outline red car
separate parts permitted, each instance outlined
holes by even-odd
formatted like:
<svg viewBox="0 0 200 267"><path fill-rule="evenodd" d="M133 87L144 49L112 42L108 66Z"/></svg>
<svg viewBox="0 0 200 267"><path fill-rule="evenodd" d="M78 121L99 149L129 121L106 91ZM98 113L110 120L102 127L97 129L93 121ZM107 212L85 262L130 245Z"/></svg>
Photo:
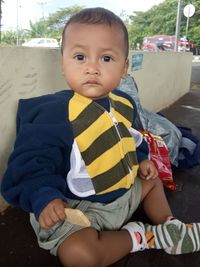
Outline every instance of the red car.
<svg viewBox="0 0 200 267"><path fill-rule="evenodd" d="M156 35L149 37L145 37L143 40L143 50L146 51L156 52L169 51L174 51L175 43L175 35L169 36L171 35ZM178 41L178 51L190 51L191 49L191 43L184 37Z"/></svg>
<svg viewBox="0 0 200 267"><path fill-rule="evenodd" d="M162 35L156 35L149 37L145 37L143 40L143 50L146 51L151 51L155 52L162 51L172 51L174 50L174 46L175 40L174 36Z"/></svg>

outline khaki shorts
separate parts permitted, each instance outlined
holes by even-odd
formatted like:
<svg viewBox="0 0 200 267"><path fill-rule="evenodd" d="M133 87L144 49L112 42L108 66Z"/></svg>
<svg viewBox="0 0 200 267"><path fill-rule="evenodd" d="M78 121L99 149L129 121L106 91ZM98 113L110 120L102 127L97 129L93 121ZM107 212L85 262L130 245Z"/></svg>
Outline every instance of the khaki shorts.
<svg viewBox="0 0 200 267"><path fill-rule="evenodd" d="M110 203L106 204L97 202L93 202L82 200L83 201L73 200L69 199L68 202L71 207L79 209L85 213L85 214L91 222L91 226L98 230L119 230L132 216L134 212L140 204L141 198L141 182L139 178L136 178L134 185L125 194L114 201ZM65 220L58 223L51 228L47 230L43 229L39 226L38 222L35 218L34 214L30 213L30 221L33 228L36 234L39 246L42 248L49 250L52 255L57 255L57 250L59 246L68 236L82 228L81 226L71 224Z"/></svg>

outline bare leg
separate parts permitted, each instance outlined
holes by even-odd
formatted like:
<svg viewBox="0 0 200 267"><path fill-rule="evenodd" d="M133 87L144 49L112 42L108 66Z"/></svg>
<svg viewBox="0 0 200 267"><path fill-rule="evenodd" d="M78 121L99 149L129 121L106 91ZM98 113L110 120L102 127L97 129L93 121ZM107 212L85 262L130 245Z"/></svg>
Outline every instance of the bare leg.
<svg viewBox="0 0 200 267"><path fill-rule="evenodd" d="M131 251L138 251L138 243L133 242L132 236L135 234L134 229L136 230L135 225L140 226L139 234L142 229L142 238L141 242L145 245L142 249L149 248L163 249L174 246L179 240L179 231L177 226L173 225L169 229L169 225L160 225L156 226L144 225L141 222L135 223L132 222L124 226L125 228L119 231L102 231L98 232L93 228L85 228L74 233L65 239L61 244L58 249L58 256L63 266L68 267L102 267L107 266L116 262L125 256ZM148 242L147 237L151 234L150 242ZM158 234L160 235L158 238Z"/></svg>
<svg viewBox="0 0 200 267"><path fill-rule="evenodd" d="M157 179L149 180L142 180L141 178L142 184L142 198L144 210L146 214L153 223L157 224L164 223L166 220L168 216L173 216L164 192L163 185L159 178L155 178Z"/></svg>
<svg viewBox="0 0 200 267"><path fill-rule="evenodd" d="M81 230L74 233L64 240L61 244L58 249L58 256L63 266L68 267L102 267L107 266L117 261L125 256L129 253L132 248L132 241L130 235L127 230L115 231L105 231L99 232L92 228L85 228Z"/></svg>
<svg viewBox="0 0 200 267"><path fill-rule="evenodd" d="M116 262L128 254L133 248L133 244L131 236L131 231L122 230L120 231L103 231L99 232L92 228L85 228L76 232L65 239L58 249L58 255L61 262L65 267L102 267L107 266ZM145 211L151 220L156 224L164 223L167 217L173 215L169 207L160 178L152 180L146 181L142 181L142 198ZM148 235L151 234L151 241L153 236L154 244L148 243L150 248L166 248L165 240L160 242L156 241L157 226L152 226L148 225L143 228L148 242ZM171 226L165 225L163 226L159 225L158 229L162 228L161 234L168 232L171 238L171 243L167 247L177 243L180 237L178 227L173 225L171 230Z"/></svg>

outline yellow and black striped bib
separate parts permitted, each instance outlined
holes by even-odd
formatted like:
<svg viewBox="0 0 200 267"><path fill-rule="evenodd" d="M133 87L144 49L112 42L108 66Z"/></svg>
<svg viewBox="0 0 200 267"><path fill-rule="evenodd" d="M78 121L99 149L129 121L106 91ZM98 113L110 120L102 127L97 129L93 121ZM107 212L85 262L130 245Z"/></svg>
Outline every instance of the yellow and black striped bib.
<svg viewBox="0 0 200 267"><path fill-rule="evenodd" d="M101 194L113 191L122 188L128 189L134 181L138 167L136 152L135 142L128 129L131 127L133 119L133 106L126 98L118 96L112 93L109 94L109 97L111 105L111 112L117 122L117 124L113 122L112 117L109 112L92 100L76 93L75 92L69 103L69 119L72 125L74 136L83 159L85 163L88 174L89 174L95 190L96 194Z"/></svg>

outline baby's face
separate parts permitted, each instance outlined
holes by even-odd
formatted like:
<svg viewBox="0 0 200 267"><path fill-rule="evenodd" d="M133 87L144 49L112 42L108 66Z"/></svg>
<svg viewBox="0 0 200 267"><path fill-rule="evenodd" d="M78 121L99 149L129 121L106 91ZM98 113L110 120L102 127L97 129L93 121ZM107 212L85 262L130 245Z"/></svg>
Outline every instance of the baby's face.
<svg viewBox="0 0 200 267"><path fill-rule="evenodd" d="M104 25L96 25L98 24L91 25L75 23L68 26L65 32L63 54L62 60L64 75L67 82L71 89L80 94L89 98L94 99L102 98L108 95L110 91L111 91L119 85L121 79L127 72L128 62L125 56L125 51L124 36L122 30L118 27L114 25L110 26Z"/></svg>

